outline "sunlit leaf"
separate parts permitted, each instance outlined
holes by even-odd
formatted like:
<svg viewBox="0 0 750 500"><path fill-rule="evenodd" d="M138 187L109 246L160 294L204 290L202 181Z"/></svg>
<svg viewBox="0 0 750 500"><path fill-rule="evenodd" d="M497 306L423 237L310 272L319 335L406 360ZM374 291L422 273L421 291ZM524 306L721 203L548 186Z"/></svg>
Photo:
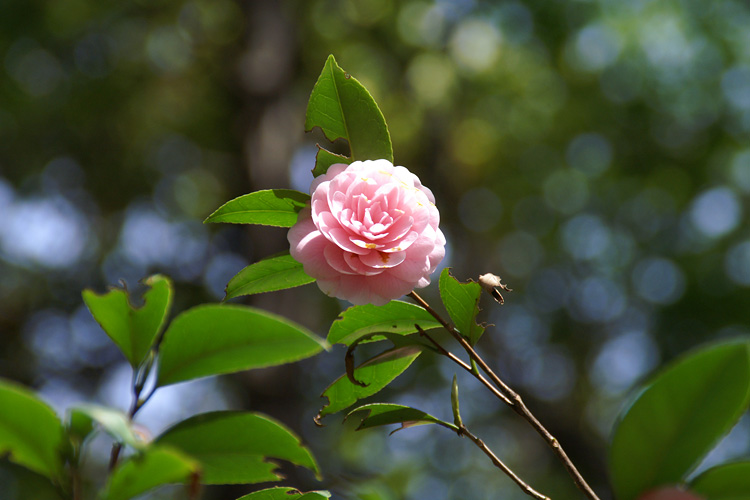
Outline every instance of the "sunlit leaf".
<svg viewBox="0 0 750 500"><path fill-rule="evenodd" d="M750 401L750 367L748 342L743 340L723 343L706 347L676 361L651 380L622 418L616 428L610 453L610 467L613 486L618 500L632 500L643 492L661 485L677 484L684 480L710 450L732 427L747 408Z"/></svg>
<svg viewBox="0 0 750 500"><path fill-rule="evenodd" d="M135 309L130 303L127 290L113 288L108 293L100 295L90 290L83 290L83 299L95 319L120 349L133 367L138 366L145 357L162 329L171 307L173 290L171 280L165 276L155 274L143 282L151 287L144 295L144 306Z"/></svg>
<svg viewBox="0 0 750 500"><path fill-rule="evenodd" d="M306 358L319 352L328 344L305 328L287 319L255 308L233 305L211 305L197 306L182 313L170 324L162 343L158 368L157 383L161 386L196 378L282 364Z"/></svg>
<svg viewBox="0 0 750 500"><path fill-rule="evenodd" d="M196 484L200 471L200 466L198 462L177 450L162 446L153 446L123 461L111 474L102 495L103 500L127 500L162 485L179 483Z"/></svg>
<svg viewBox="0 0 750 500"><path fill-rule="evenodd" d="M8 380L0 379L0 456L7 456L11 461L30 469L53 480L57 480L61 477L63 469L64 431L62 424L52 409L29 390Z"/></svg>
<svg viewBox="0 0 750 500"><path fill-rule="evenodd" d="M221 223L255 224L282 227L292 227L297 221L298 213L310 199L309 195L298 191L285 189L272 189L259 191L247 194L234 199L224 204L208 217L204 222Z"/></svg>
<svg viewBox="0 0 750 500"><path fill-rule="evenodd" d="M385 120L380 110L370 94L357 80L344 72L330 54L314 87L308 103L305 125L305 129L309 131L318 126L330 141L343 138L349 142L352 161L386 159L393 162L393 156L391 140ZM315 171L319 176L333 163L339 162L330 158L331 154L327 155L323 154L320 165L316 165Z"/></svg>
<svg viewBox="0 0 750 500"><path fill-rule="evenodd" d="M353 306L342 312L332 324L327 337L329 344L340 343L350 346L358 340L373 333L384 332L392 334L408 335L418 331L414 324L418 324L424 331L442 326L426 310L420 307L406 302L394 300L382 306L367 305ZM370 337L367 341L382 340L386 338L382 335Z"/></svg>
<svg viewBox="0 0 750 500"><path fill-rule="evenodd" d="M136 448L141 448L145 446L143 439L134 431L131 420L121 411L117 409L91 404L81 404L70 408L68 418L69 428L84 429L92 427L94 423L98 425L118 442Z"/></svg>
<svg viewBox="0 0 750 500"><path fill-rule="evenodd" d="M330 498L331 494L326 491L315 491L304 493L293 488L285 487L276 487L253 492L236 500L324 500Z"/></svg>
<svg viewBox="0 0 750 500"><path fill-rule="evenodd" d="M402 425L391 433L402 429L419 425L432 424L437 424L452 430L457 431L458 427L450 423L441 420L420 410L402 405L387 403L373 403L358 407L347 414L346 419L356 414L363 417L360 424L356 430L360 430L380 426L395 424L400 424Z"/></svg>
<svg viewBox="0 0 750 500"><path fill-rule="evenodd" d="M163 445L170 445L183 451L199 461L203 470L202 482L206 484L243 484L278 480L282 477L275 473L276 465L267 458L282 459L311 470L318 474L318 467L311 453L289 429L267 417L252 413L227 411L210 413L194 416L170 428L157 438L156 442Z"/></svg>
<svg viewBox="0 0 750 500"><path fill-rule="evenodd" d="M484 327L476 323L475 319L479 311L479 303L482 287L476 282L461 283L451 275L448 268L442 271L439 281L439 285L441 298L456 328L473 346L484 332Z"/></svg>
<svg viewBox="0 0 750 500"><path fill-rule="evenodd" d="M421 353L422 349L418 346L413 345L392 349L384 352L367 361L355 369L353 373L355 379L363 385L354 384L347 375L342 375L327 388L321 396L328 398L329 403L320 410L317 420L329 414L335 413L349 407L358 400L374 394L380 391L399 375L404 372Z"/></svg>
<svg viewBox="0 0 750 500"><path fill-rule="evenodd" d="M313 176L316 177L326 173L329 167L334 164L341 163L350 164L353 160L345 156L335 154L319 146L318 147L318 151L316 155L316 160L314 169L312 171Z"/></svg>
<svg viewBox="0 0 750 500"><path fill-rule="evenodd" d="M690 490L710 500L750 500L750 460L740 462L718 465L703 472L690 483Z"/></svg>
<svg viewBox="0 0 750 500"><path fill-rule="evenodd" d="M316 280L304 272L302 264L297 261L287 253L267 258L246 267L230 280L226 289L226 299L244 295L249 295L285 289L303 285Z"/></svg>

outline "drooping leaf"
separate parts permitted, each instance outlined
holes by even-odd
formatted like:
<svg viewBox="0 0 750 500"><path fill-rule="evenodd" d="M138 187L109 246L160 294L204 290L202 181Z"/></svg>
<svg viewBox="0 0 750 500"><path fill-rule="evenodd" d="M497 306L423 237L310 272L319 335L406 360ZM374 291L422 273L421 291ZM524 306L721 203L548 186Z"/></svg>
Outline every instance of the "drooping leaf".
<svg viewBox="0 0 750 500"><path fill-rule="evenodd" d="M64 431L62 424L52 409L29 390L11 381L0 379L0 456L7 456L11 461L28 468L55 481L59 480L63 472L63 453L65 448Z"/></svg>
<svg viewBox="0 0 750 500"><path fill-rule="evenodd" d="M475 345L483 333L485 328L476 323L475 319L479 311L479 302L482 289L480 285L474 282L460 283L457 279L450 275L450 270L447 268L442 271L439 281L439 285L441 298L456 328L468 340L471 345Z"/></svg>
<svg viewBox="0 0 750 500"><path fill-rule="evenodd" d="M633 404L625 413L616 427L610 452L610 471L616 498L623 500L630 500L647 490L663 485L680 483L722 436L728 432L747 408L750 401L750 366L748 340L721 343L703 348L673 363L649 382Z"/></svg>
<svg viewBox="0 0 750 500"><path fill-rule="evenodd" d="M316 177L326 173L330 166L334 164L341 163L350 164L353 160L345 156L335 154L323 148L318 145L318 151L316 155L316 160L314 169L312 171L313 176Z"/></svg>
<svg viewBox="0 0 750 500"><path fill-rule="evenodd" d="M131 305L127 290L112 288L107 294L99 295L91 290L83 290L83 299L95 319L120 349L133 367L138 366L148 353L161 330L171 308L173 289L170 279L162 275L154 275L143 282L151 287L144 295L144 305L137 309Z"/></svg>
<svg viewBox="0 0 750 500"><path fill-rule="evenodd" d="M276 487L253 492L236 500L324 500L330 498L331 494L327 491L315 491L304 493L289 487Z"/></svg>
<svg viewBox="0 0 750 500"><path fill-rule="evenodd" d="M432 424L436 424L458 432L458 428L454 425L439 419L420 410L402 405L387 403L373 403L358 407L347 414L346 419L357 413L366 412L356 430L366 429L381 426L393 424L400 424L402 425L391 433L392 434L399 430L419 425Z"/></svg>
<svg viewBox="0 0 750 500"><path fill-rule="evenodd" d="M328 397L329 403L321 409L317 416L316 421L329 414L335 413L349 407L358 400L374 394L380 391L399 375L404 372L421 353L422 347L411 345L388 350L368 360L355 369L353 373L354 378L363 385L354 384L347 375L342 375L325 390L321 397Z"/></svg>
<svg viewBox="0 0 750 500"><path fill-rule="evenodd" d="M302 264L297 261L287 252L283 254L267 258L246 267L230 280L226 289L226 299L244 295L249 295L285 289L303 285L316 280L304 272Z"/></svg>
<svg viewBox="0 0 750 500"><path fill-rule="evenodd" d="M311 198L308 194L293 190L283 189L271 189L258 191L241 196L226 203L219 208L206 219L203 223L225 223L254 224L281 227L291 227L296 223L299 212Z"/></svg>
<svg viewBox="0 0 750 500"><path fill-rule="evenodd" d="M386 159L392 162L393 156L391 140L384 117L369 92L354 78L344 72L337 64L334 57L330 54L314 87L308 103L306 115L305 129L309 131L318 126L330 141L343 138L349 142L352 161ZM323 173L329 165L340 161L332 161L329 155L323 154L321 165L316 165L315 172Z"/></svg>
<svg viewBox="0 0 750 500"><path fill-rule="evenodd" d="M138 449L142 448L147 444L138 435L134 430L131 420L120 410L93 404L80 404L69 409L68 422L68 429L89 429L93 428L93 424L97 424L118 442L132 447Z"/></svg>
<svg viewBox="0 0 750 500"><path fill-rule="evenodd" d="M227 411L197 415L179 423L167 430L155 441L160 444L172 446L190 455L199 461L203 470L202 483L207 484L244 484L278 480L282 478L275 472L276 466L267 458L282 459L311 470L318 474L318 467L311 453L290 430L270 418L252 413Z"/></svg>
<svg viewBox="0 0 750 500"><path fill-rule="evenodd" d="M254 308L244 306L211 304L196 307L182 313L170 324L162 343L158 368L157 384L162 386L196 378L282 364L303 359L321 351L328 344L305 328L285 318Z"/></svg>
<svg viewBox="0 0 750 500"><path fill-rule="evenodd" d="M424 331L442 326L426 310L420 307L406 302L394 300L382 306L367 305L353 306L342 312L332 324L327 339L330 344L340 343L350 346L361 338L374 333L385 332L392 334L408 335L418 331L414 324L418 324ZM366 341L384 340L385 336L374 336Z"/></svg>
<svg viewBox="0 0 750 500"><path fill-rule="evenodd" d="M733 463L718 465L703 472L690 483L690 490L703 497L713 500L750 500L750 461L742 461Z"/></svg>
<svg viewBox="0 0 750 500"><path fill-rule="evenodd" d="M177 450L162 446L152 446L125 460L113 470L105 487L102 496L102 500L127 500L146 492L158 486L169 484L184 483L197 485L197 480L200 474L200 466L198 462Z"/></svg>

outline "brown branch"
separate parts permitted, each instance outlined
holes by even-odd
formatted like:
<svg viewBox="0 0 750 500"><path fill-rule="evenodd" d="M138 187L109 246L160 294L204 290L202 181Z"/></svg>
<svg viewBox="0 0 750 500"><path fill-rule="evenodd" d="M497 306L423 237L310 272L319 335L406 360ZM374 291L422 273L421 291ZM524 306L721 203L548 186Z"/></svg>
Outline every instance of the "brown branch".
<svg viewBox="0 0 750 500"><path fill-rule="evenodd" d="M507 404L511 406L514 404L483 376L474 372L470 366L451 352L447 350L442 346L423 330L420 326L415 324L415 326L421 335L429 340L440 354L444 355L460 366L462 368L474 376L484 385L497 397L502 400Z"/></svg>
<svg viewBox="0 0 750 500"><path fill-rule="evenodd" d="M423 300L416 292L412 291L409 295L444 327L464 349L470 357L482 370L505 396L501 399L530 424L543 438L562 462L578 488L591 500L599 500L599 498L580 473L568 456L557 439L545 428L526 406L520 395L507 385L485 362L462 335Z"/></svg>
<svg viewBox="0 0 750 500"><path fill-rule="evenodd" d="M539 500L550 500L550 498L536 491L519 477L506 465L501 461L483 441L473 434L462 424L459 429L459 435L467 437L488 456L495 466L499 468L509 477L527 494Z"/></svg>

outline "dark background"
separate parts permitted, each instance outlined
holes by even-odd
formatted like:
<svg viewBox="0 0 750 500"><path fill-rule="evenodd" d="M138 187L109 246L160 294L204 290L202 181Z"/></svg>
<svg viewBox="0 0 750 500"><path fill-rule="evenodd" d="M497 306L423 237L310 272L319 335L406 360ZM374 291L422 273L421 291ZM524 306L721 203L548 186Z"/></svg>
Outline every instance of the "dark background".
<svg viewBox="0 0 750 500"><path fill-rule="evenodd" d="M552 430L598 492L607 499L606 449L613 422L638 382L662 363L703 342L747 333L750 314L750 233L746 222L750 179L750 7L740 1L478 1L315 0L301 1L168 0L120 2L90 0L46 1L0 0L0 375L32 386L60 413L80 400L128 407L129 367L82 305L80 290L125 282L138 293L138 280L159 271L176 281L175 313L200 303L220 301L225 283L243 266L287 247L284 229L202 225L203 218L228 199L258 189L291 187L307 192L319 133L303 134L304 112L309 93L329 52L371 91L389 123L397 164L407 166L435 193L448 243L447 264L461 280L497 272L513 289L502 308L486 300L481 318L493 324L479 348ZM138 418L153 433L193 413L226 407L267 412L302 434L321 464L324 482L286 466L292 486L332 489L335 498L431 499L527 498L474 447L441 428L413 428L389 437L380 429L356 434L333 415L322 430L312 424L323 388L343 371L343 351L335 351L292 366L182 384L159 391ZM544 443L519 419L461 373L464 421L531 485L556 499L582 498ZM450 421L449 383L456 370L444 360L426 355L375 400L410 404ZM324 337L333 318L346 306L310 286L239 301L285 314ZM709 460L715 461L749 454L750 420L745 416ZM102 437L93 442L87 463L97 484L110 444ZM203 498L234 499L253 488L206 488ZM0 497L15 495L7 463L0 470ZM166 488L146 498L184 498L183 490ZM436 283L421 294L437 306Z"/></svg>

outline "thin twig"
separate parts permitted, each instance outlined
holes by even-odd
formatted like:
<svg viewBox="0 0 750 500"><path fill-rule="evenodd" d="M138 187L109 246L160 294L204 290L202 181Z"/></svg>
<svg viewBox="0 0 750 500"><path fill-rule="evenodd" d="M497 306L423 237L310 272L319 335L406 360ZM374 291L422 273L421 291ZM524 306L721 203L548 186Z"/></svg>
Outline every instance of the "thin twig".
<svg viewBox="0 0 750 500"><path fill-rule="evenodd" d="M545 428L526 406L520 395L513 390L497 376L461 334L426 303L416 292L412 291L409 295L439 322L448 331L492 381L498 389L502 391L506 397L500 398L530 424L543 438L562 462L578 488L591 500L599 500L599 498L580 473L568 456L557 439Z"/></svg>
<svg viewBox="0 0 750 500"><path fill-rule="evenodd" d="M508 476L527 494L539 500L550 500L550 498L536 491L519 477L493 453L491 449L479 438L473 434L462 424L459 429L459 435L465 436L473 442L488 456L495 466L499 468Z"/></svg>
<svg viewBox="0 0 750 500"><path fill-rule="evenodd" d="M156 390L155 386L144 398L139 398L144 386L134 383L138 377L138 373L134 373L133 378L133 397L128 414L129 419L132 421L135 415L145 404L149 400ZM111 451L108 471L111 472L117 464L121 452L123 447L121 443L114 443Z"/></svg>
<svg viewBox="0 0 750 500"><path fill-rule="evenodd" d="M497 397L502 400L507 404L512 406L514 404L484 377L480 374L475 373L472 369L470 365L466 363L451 352L447 350L422 329L420 326L415 324L415 326L420 334L422 336L428 339L439 352L450 359L472 375L474 376L484 385Z"/></svg>

